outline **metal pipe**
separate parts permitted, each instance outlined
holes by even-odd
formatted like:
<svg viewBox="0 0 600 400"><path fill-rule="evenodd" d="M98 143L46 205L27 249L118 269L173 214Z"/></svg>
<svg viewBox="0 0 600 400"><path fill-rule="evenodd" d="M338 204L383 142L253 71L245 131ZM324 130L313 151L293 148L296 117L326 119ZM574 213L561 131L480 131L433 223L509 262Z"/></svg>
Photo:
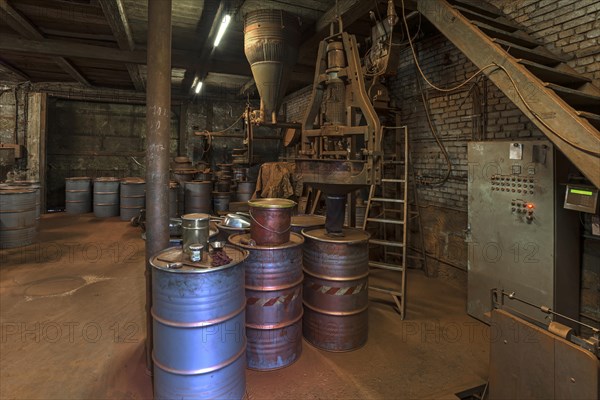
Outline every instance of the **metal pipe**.
<svg viewBox="0 0 600 400"><path fill-rule="evenodd" d="M152 305L152 280L150 258L169 246L169 205L168 201L169 179L169 150L171 98L171 0L164 0L158 1L148 0L148 35L147 39L148 47L147 63L148 67L147 76L147 113L146 117L147 135L146 166L147 197L146 210L146 325L147 329L146 348L146 365L149 371L153 371L152 352L153 345L151 309Z"/></svg>

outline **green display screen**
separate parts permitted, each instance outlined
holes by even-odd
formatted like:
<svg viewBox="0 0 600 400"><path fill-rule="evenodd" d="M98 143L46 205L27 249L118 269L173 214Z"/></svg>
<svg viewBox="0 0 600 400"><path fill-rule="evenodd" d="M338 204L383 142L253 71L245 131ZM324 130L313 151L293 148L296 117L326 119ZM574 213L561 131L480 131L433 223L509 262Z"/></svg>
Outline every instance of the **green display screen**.
<svg viewBox="0 0 600 400"><path fill-rule="evenodd" d="M588 190L576 189L570 189L570 193L575 194L583 195L588 196L593 196L593 192Z"/></svg>

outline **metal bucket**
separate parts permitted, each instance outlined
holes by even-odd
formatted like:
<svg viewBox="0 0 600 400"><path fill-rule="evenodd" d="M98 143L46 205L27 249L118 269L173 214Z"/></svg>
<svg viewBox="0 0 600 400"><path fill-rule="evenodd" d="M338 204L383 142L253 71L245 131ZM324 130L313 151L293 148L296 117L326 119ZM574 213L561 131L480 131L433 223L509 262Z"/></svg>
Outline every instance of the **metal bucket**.
<svg viewBox="0 0 600 400"><path fill-rule="evenodd" d="M368 241L370 236L367 232L353 228L343 228L344 237L329 237L323 227L310 230L303 230L305 241L303 252L303 262L305 276L303 290L304 302L303 336L313 345L323 350L340 352L354 350L364 345L367 340L368 332Z"/></svg>
<svg viewBox="0 0 600 400"><path fill-rule="evenodd" d="M297 204L293 201L288 199L274 198L262 198L248 201L250 209L251 223L251 236L258 246L271 246L280 245L286 243L290 240L291 218L293 209Z"/></svg>
<svg viewBox="0 0 600 400"><path fill-rule="evenodd" d="M171 171L171 178L179 184L178 193L178 215L181 215L185 213L185 182L193 181L196 174L198 170L192 169L176 169Z"/></svg>
<svg viewBox="0 0 600 400"><path fill-rule="evenodd" d="M310 214L300 214L291 217L291 228L292 232L299 233L306 228L312 228L323 227L325 224L325 216Z"/></svg>
<svg viewBox="0 0 600 400"><path fill-rule="evenodd" d="M289 242L283 245L274 247L249 245L250 234L231 235L229 242L248 251L250 256L244 261L246 289L246 334L248 342L247 357L248 368L259 370L271 370L285 367L296 361L300 356L302 349L302 257L302 245L304 241L301 235L292 234Z"/></svg>
<svg viewBox="0 0 600 400"><path fill-rule="evenodd" d="M245 202L249 201L252 197L255 191L256 187L256 182L238 182L237 186L236 193L235 201L240 202Z"/></svg>
<svg viewBox="0 0 600 400"><path fill-rule="evenodd" d="M95 216L101 218L119 216L119 185L120 181L118 178L110 177L102 177L94 179L93 196L93 207Z"/></svg>
<svg viewBox="0 0 600 400"><path fill-rule="evenodd" d="M212 190L213 186L211 181L192 181L190 182L185 182L185 213L210 213L212 208Z"/></svg>
<svg viewBox="0 0 600 400"><path fill-rule="evenodd" d="M145 208L145 181L140 178L125 178L121 181L120 190L120 219L124 221L128 221L139 215L141 209Z"/></svg>
<svg viewBox="0 0 600 400"><path fill-rule="evenodd" d="M152 266L152 293L154 384L154 399L242 399L245 395L245 353L246 343L244 327L245 317L244 269L242 263L249 254L245 251L229 245L222 250L233 260L228 264L217 267L211 267L212 255L205 251L201 262L193 263L177 247L165 250L149 260Z"/></svg>
<svg viewBox="0 0 600 400"><path fill-rule="evenodd" d="M218 211L225 212L229 210L229 206L231 194L231 192L213 192L213 202L214 206L213 208L215 213L220 212Z"/></svg>
<svg viewBox="0 0 600 400"><path fill-rule="evenodd" d="M170 181L169 186L169 218L176 218L179 216L178 211L178 196L179 184L175 181Z"/></svg>
<svg viewBox="0 0 600 400"><path fill-rule="evenodd" d="M36 205L36 189L13 187L0 190L0 248L12 248L24 246L31 244L35 241L37 234Z"/></svg>
<svg viewBox="0 0 600 400"><path fill-rule="evenodd" d="M92 212L92 181L90 177L73 177L65 179L65 209L68 214L83 214Z"/></svg>
<svg viewBox="0 0 600 400"><path fill-rule="evenodd" d="M209 220L210 216L208 214L198 213L194 213L190 214L186 214L181 217L182 221L182 233L183 249L184 253L188 253L190 244L196 244L194 243L203 244L207 249L209 236Z"/></svg>
<svg viewBox="0 0 600 400"><path fill-rule="evenodd" d="M250 228L241 228L231 227L221 224L217 224L216 226L218 229L219 233L217 236L216 240L219 241L224 241L226 242L231 235L238 234L244 234L249 233Z"/></svg>

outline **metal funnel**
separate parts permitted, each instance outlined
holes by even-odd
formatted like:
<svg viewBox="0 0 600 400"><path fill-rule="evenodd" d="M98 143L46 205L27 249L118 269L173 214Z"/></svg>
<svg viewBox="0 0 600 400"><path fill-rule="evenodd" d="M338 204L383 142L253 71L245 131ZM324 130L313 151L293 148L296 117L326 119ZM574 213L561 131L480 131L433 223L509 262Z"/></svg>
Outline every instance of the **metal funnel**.
<svg viewBox="0 0 600 400"><path fill-rule="evenodd" d="M250 64L253 75L261 100L261 116L265 122L268 118L275 123L277 113L288 84L292 68L297 61L300 32L300 26L299 19L293 15L280 10L254 10L245 15L244 38L244 46L245 54Z"/></svg>

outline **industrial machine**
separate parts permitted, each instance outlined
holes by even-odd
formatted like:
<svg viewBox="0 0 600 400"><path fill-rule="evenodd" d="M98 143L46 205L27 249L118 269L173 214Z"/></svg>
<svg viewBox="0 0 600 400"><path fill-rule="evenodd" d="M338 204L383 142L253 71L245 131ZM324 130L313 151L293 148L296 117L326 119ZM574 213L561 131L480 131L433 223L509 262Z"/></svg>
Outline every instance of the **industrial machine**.
<svg viewBox="0 0 600 400"><path fill-rule="evenodd" d="M489 292L493 289L514 291L529 299L532 303L545 305L559 313L575 320L579 318L579 295L580 275L579 232L580 224L577 212L563 208L566 186L570 164L554 147L548 140L523 140L515 141L471 142L468 148L469 172L468 195L468 232L467 239L469 247L468 274L468 297L467 310L470 315L489 324L492 305ZM535 320L545 321L547 314L518 302L514 309ZM559 321L576 329L571 320Z"/></svg>

